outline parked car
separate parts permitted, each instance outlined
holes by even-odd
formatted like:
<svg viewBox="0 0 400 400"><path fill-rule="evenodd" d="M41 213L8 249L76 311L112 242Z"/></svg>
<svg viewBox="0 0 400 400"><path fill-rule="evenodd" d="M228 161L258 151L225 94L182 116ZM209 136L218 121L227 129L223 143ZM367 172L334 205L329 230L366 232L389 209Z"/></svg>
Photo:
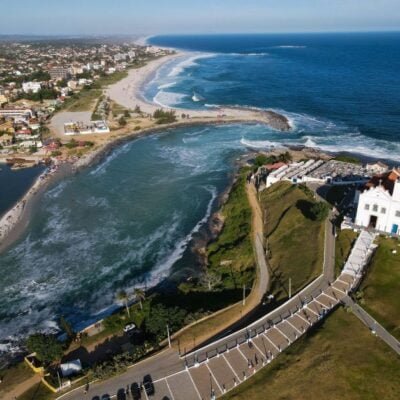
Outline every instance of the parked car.
<svg viewBox="0 0 400 400"><path fill-rule="evenodd" d="M111 399L110 395L106 394L104 394L101 398L101 400L110 400Z"/></svg>
<svg viewBox="0 0 400 400"><path fill-rule="evenodd" d="M126 400L126 398L125 389L119 389L117 393L117 400Z"/></svg>
<svg viewBox="0 0 400 400"><path fill-rule="evenodd" d="M143 379L143 385L147 395L151 396L154 395L155 391L154 385L152 380L151 375L147 374L149 375L145 375Z"/></svg>
<svg viewBox="0 0 400 400"><path fill-rule="evenodd" d="M139 384L136 382L135 382L131 384L131 392L133 400L140 400L141 398L141 390Z"/></svg>
<svg viewBox="0 0 400 400"><path fill-rule="evenodd" d="M124 328L123 330L126 334L127 333L134 330L135 328L136 330L136 325L133 323L129 323L131 324L127 324Z"/></svg>
<svg viewBox="0 0 400 400"><path fill-rule="evenodd" d="M98 396L96 396L91 399L93 400L100 400L100 397Z"/></svg>

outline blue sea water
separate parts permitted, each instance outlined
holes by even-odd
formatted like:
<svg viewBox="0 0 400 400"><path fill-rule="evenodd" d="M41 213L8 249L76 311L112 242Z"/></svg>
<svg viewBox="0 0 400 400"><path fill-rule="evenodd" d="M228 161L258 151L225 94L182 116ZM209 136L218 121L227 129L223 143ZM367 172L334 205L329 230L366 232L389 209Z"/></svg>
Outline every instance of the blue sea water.
<svg viewBox="0 0 400 400"><path fill-rule="evenodd" d="M164 65L143 89L143 96L170 107L205 108L213 105L239 105L279 110L289 117L293 125L293 131L282 133L260 124L246 125L203 126L170 130L127 143L114 150L98 164L56 185L44 195L24 236L0 257L0 339L36 330L56 327L56 320L61 314L78 328L113 309L117 291L123 288L130 291L136 286L151 286L168 276L196 269L190 250L192 240L217 205L216 196L227 187L236 159L250 148L259 149L278 144L304 144L334 151L345 150L396 161L400 159L400 64L400 33L381 34L299 35L173 36L152 38L151 43L184 49L189 53Z"/></svg>
<svg viewBox="0 0 400 400"><path fill-rule="evenodd" d="M212 105L236 105L275 109L282 112L292 119L296 129L289 135L282 135L280 142L304 144L332 151L353 151L366 155L400 160L400 33L342 33L338 34L309 34L166 36L154 37L149 40L151 44L179 48L190 53L166 67L147 88L144 94L148 99L154 99L167 107L203 108ZM267 136L265 143L260 145L269 145Z"/></svg>

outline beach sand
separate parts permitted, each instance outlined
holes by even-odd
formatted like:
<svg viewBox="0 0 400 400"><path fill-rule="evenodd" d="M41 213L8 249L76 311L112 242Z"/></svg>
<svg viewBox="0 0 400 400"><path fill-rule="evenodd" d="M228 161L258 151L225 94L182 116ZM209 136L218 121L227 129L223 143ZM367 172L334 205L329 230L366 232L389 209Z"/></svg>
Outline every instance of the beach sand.
<svg viewBox="0 0 400 400"><path fill-rule="evenodd" d="M161 106L145 100L142 95L142 88L152 77L161 66L174 59L184 58L188 56L188 53L178 52L177 53L151 61L141 68L129 70L127 77L112 85L106 91L106 95L112 100L128 109L134 110L138 105L143 113L152 114ZM288 119L282 115L269 111L240 107L217 107L204 110L198 110L178 108L174 109L177 113L178 120L182 119L181 114L186 114L185 123L188 117L192 119L214 120L214 122L222 121L239 122L258 122L267 124L272 127L282 131L289 131L291 127Z"/></svg>

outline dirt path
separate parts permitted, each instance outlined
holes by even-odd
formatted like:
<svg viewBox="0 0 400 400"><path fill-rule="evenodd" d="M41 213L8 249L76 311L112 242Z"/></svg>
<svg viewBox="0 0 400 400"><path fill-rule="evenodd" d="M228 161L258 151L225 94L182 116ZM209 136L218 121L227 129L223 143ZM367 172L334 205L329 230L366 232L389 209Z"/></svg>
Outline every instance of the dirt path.
<svg viewBox="0 0 400 400"><path fill-rule="evenodd" d="M16 399L33 386L41 381L41 378L39 374L35 374L30 378L20 383L11 390L11 391L4 394L3 400L14 400Z"/></svg>
<svg viewBox="0 0 400 400"><path fill-rule="evenodd" d="M264 243L264 231L263 214L257 198L257 192L253 184L247 184L246 189L248 198L252 211L252 227L253 243L255 251L258 268L258 281L257 290L258 294L257 299L261 302L270 285L270 272L266 261L263 243Z"/></svg>

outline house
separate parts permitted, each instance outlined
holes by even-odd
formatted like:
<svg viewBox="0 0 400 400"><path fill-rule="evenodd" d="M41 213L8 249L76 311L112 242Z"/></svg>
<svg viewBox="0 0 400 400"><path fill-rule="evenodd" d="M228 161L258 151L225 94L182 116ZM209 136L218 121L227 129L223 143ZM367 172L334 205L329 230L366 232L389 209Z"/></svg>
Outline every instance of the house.
<svg viewBox="0 0 400 400"><path fill-rule="evenodd" d="M41 83L39 82L26 82L22 83L22 88L25 94L26 93L36 93L40 91L41 89Z"/></svg>
<svg viewBox="0 0 400 400"><path fill-rule="evenodd" d="M362 227L375 229L384 232L395 234L399 234L400 220L400 170L394 169L384 174L376 175L364 186L362 190L356 193L357 211L355 220L355 224Z"/></svg>

